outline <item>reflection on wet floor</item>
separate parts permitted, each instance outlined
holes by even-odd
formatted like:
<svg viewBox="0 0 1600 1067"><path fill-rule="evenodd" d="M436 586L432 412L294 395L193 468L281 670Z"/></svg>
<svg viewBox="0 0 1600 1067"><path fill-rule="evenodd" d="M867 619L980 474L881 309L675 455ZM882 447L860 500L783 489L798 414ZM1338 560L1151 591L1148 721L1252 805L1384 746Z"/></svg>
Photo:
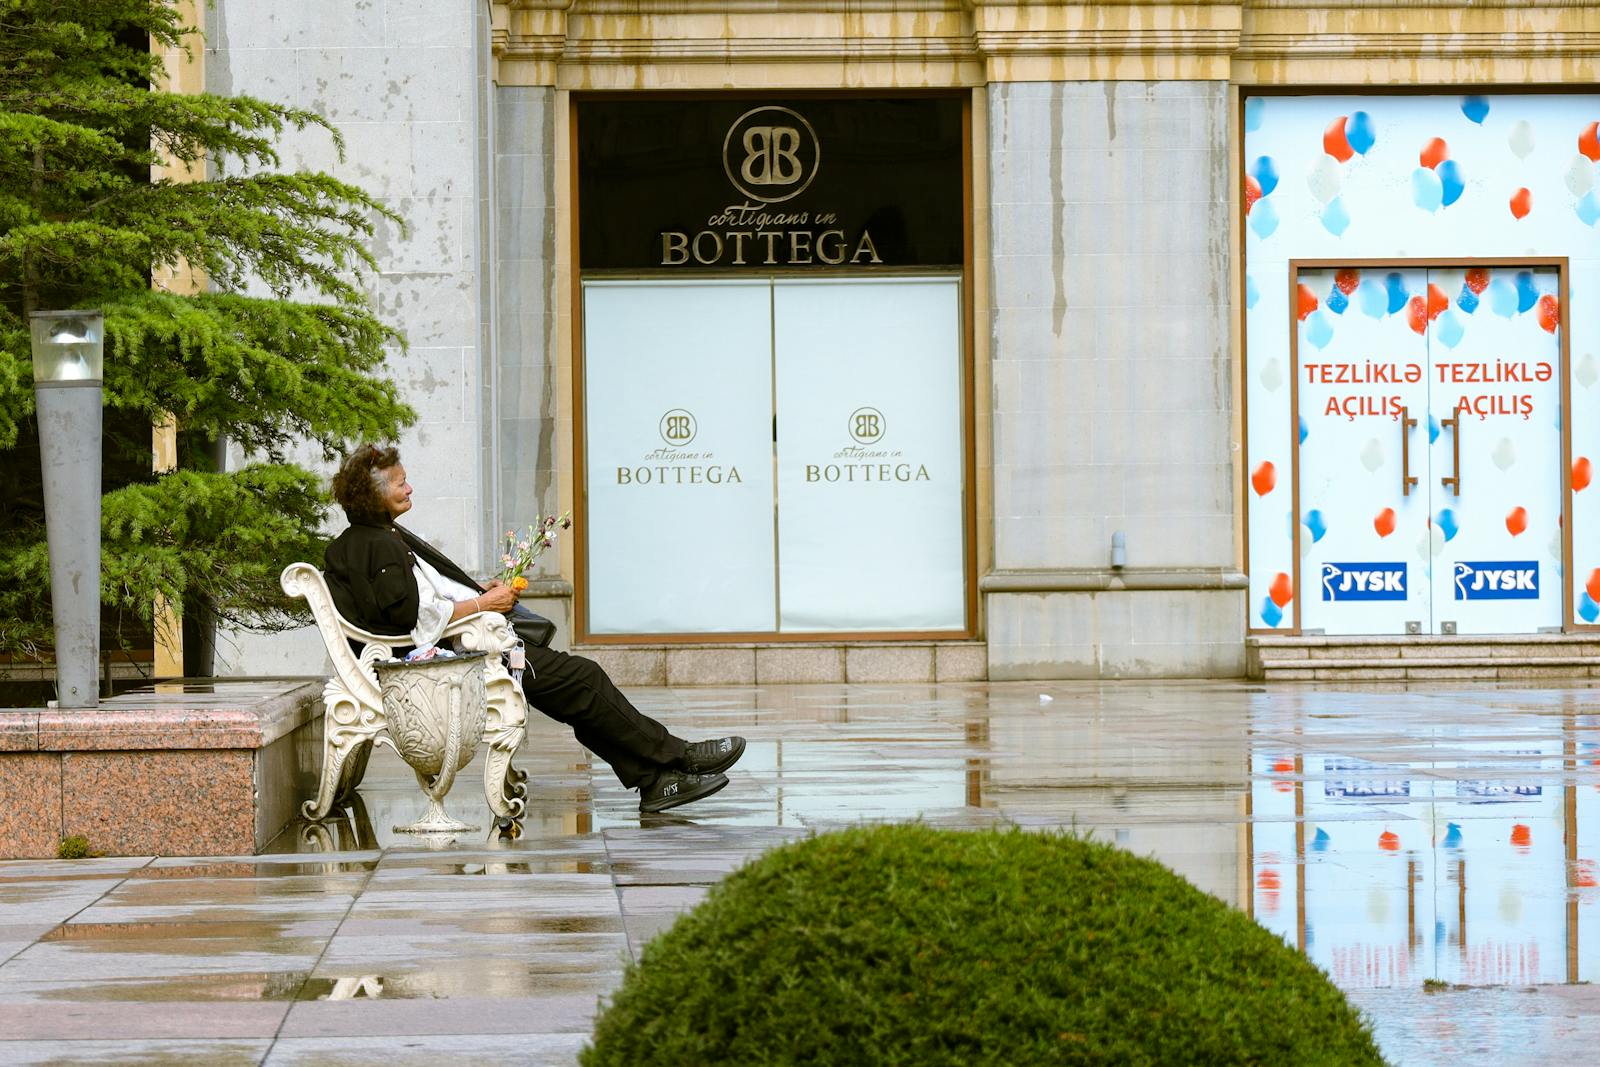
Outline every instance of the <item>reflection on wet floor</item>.
<svg viewBox="0 0 1600 1067"><path fill-rule="evenodd" d="M491 831L424 841L390 831L422 807L412 774L389 753L377 752L358 800L320 824L291 827L264 856L0 863L0 1062L36 1062L65 1039L126 1033L128 1059L203 1043L245 1062L301 1062L309 1050L407 1063L399 1042L450 1033L467 1046L505 1032L548 1043L554 1062L572 1063L599 998L615 988L627 960L728 873L767 849L816 831L866 820L918 820L956 828L1007 825L1085 832L1159 859L1309 954L1372 1016L1387 1054L1400 1063L1494 1055L1550 1059L1579 1054L1582 1026L1531 1024L1593 1011L1600 954L1595 903L1600 888L1600 707L1587 690L1446 689L1341 691L1204 683L1095 685L1021 684L638 691L639 704L689 737L743 733L751 745L722 794L663 816L640 817L636 800L553 723L536 722L525 751L529 812L512 839ZM468 810L475 767L462 772L451 804Z"/></svg>

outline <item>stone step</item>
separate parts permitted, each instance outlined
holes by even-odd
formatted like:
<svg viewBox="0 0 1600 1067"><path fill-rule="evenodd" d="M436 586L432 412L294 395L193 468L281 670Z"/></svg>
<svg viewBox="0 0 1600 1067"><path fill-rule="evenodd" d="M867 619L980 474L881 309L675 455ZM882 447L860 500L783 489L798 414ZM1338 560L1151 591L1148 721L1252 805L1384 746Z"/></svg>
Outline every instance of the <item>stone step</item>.
<svg viewBox="0 0 1600 1067"><path fill-rule="evenodd" d="M1246 644L1249 676L1274 680L1406 680L1415 678L1501 680L1557 679L1586 679L1600 676L1600 634L1572 634L1425 636L1399 638L1392 636L1329 636L1321 635L1253 637Z"/></svg>

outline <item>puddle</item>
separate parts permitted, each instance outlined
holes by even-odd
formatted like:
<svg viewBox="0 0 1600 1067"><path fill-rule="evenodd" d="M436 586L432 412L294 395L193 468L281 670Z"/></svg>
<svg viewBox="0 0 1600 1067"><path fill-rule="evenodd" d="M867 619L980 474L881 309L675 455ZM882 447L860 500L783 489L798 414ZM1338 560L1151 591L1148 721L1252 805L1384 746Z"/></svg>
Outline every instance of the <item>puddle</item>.
<svg viewBox="0 0 1600 1067"><path fill-rule="evenodd" d="M375 858L370 860L317 863L290 863L242 861L212 862L166 866L148 866L129 873L126 877L149 880L172 879L247 878L266 879L299 875L315 875L335 873L356 873L369 872L377 868L379 860Z"/></svg>
<svg viewBox="0 0 1600 1067"><path fill-rule="evenodd" d="M167 978L108 980L82 984L63 984L46 988L30 986L29 992L37 998L55 1001L80 1002L130 1002L137 1003L271 1001L293 1000L309 978L309 972L303 971L199 974Z"/></svg>
<svg viewBox="0 0 1600 1067"><path fill-rule="evenodd" d="M166 942L171 940L241 938L257 941L282 938L287 922L234 921L207 923L200 922L178 923L150 922L85 922L61 924L39 938L43 942L124 941L133 942Z"/></svg>

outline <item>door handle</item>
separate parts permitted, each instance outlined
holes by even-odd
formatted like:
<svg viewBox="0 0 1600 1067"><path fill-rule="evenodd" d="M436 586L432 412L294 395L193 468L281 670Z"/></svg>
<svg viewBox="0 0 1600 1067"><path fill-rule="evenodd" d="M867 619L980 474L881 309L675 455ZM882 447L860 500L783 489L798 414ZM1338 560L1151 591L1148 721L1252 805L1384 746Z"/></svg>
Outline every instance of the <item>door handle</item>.
<svg viewBox="0 0 1600 1067"><path fill-rule="evenodd" d="M1418 425L1418 420L1409 417L1408 407L1401 407L1400 416L1402 427L1402 495L1407 496L1419 483L1419 478L1410 474L1409 465L1409 439L1410 431Z"/></svg>
<svg viewBox="0 0 1600 1067"><path fill-rule="evenodd" d="M1441 484L1445 487L1450 489L1454 495L1459 496L1461 491L1461 468L1460 464L1461 428L1461 420L1459 414L1440 421L1441 426L1450 429L1452 433L1453 472L1452 476L1441 478Z"/></svg>

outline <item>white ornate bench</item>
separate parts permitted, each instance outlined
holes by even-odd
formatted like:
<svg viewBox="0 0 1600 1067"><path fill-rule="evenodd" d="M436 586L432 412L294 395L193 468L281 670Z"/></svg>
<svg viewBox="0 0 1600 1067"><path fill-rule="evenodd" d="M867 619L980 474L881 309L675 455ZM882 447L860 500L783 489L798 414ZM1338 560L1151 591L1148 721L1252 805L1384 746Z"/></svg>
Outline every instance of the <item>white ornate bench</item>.
<svg viewBox="0 0 1600 1067"><path fill-rule="evenodd" d="M406 638L372 634L351 624L337 612L322 573L309 563L297 562L285 568L279 581L286 594L307 601L334 667L323 693L325 706L323 760L317 797L302 804L304 818L320 822L334 807L345 805L362 780L373 743L394 744L385 734L387 724L373 663L392 658L393 647L408 643ZM464 650L488 652L486 672L488 714L484 739L488 746L484 772L485 797L496 818L517 819L524 811L525 775L510 763L525 738L526 706L522 692L500 659L517 641L505 615L481 611L451 622L444 633ZM351 640L364 647L359 657L351 650Z"/></svg>

